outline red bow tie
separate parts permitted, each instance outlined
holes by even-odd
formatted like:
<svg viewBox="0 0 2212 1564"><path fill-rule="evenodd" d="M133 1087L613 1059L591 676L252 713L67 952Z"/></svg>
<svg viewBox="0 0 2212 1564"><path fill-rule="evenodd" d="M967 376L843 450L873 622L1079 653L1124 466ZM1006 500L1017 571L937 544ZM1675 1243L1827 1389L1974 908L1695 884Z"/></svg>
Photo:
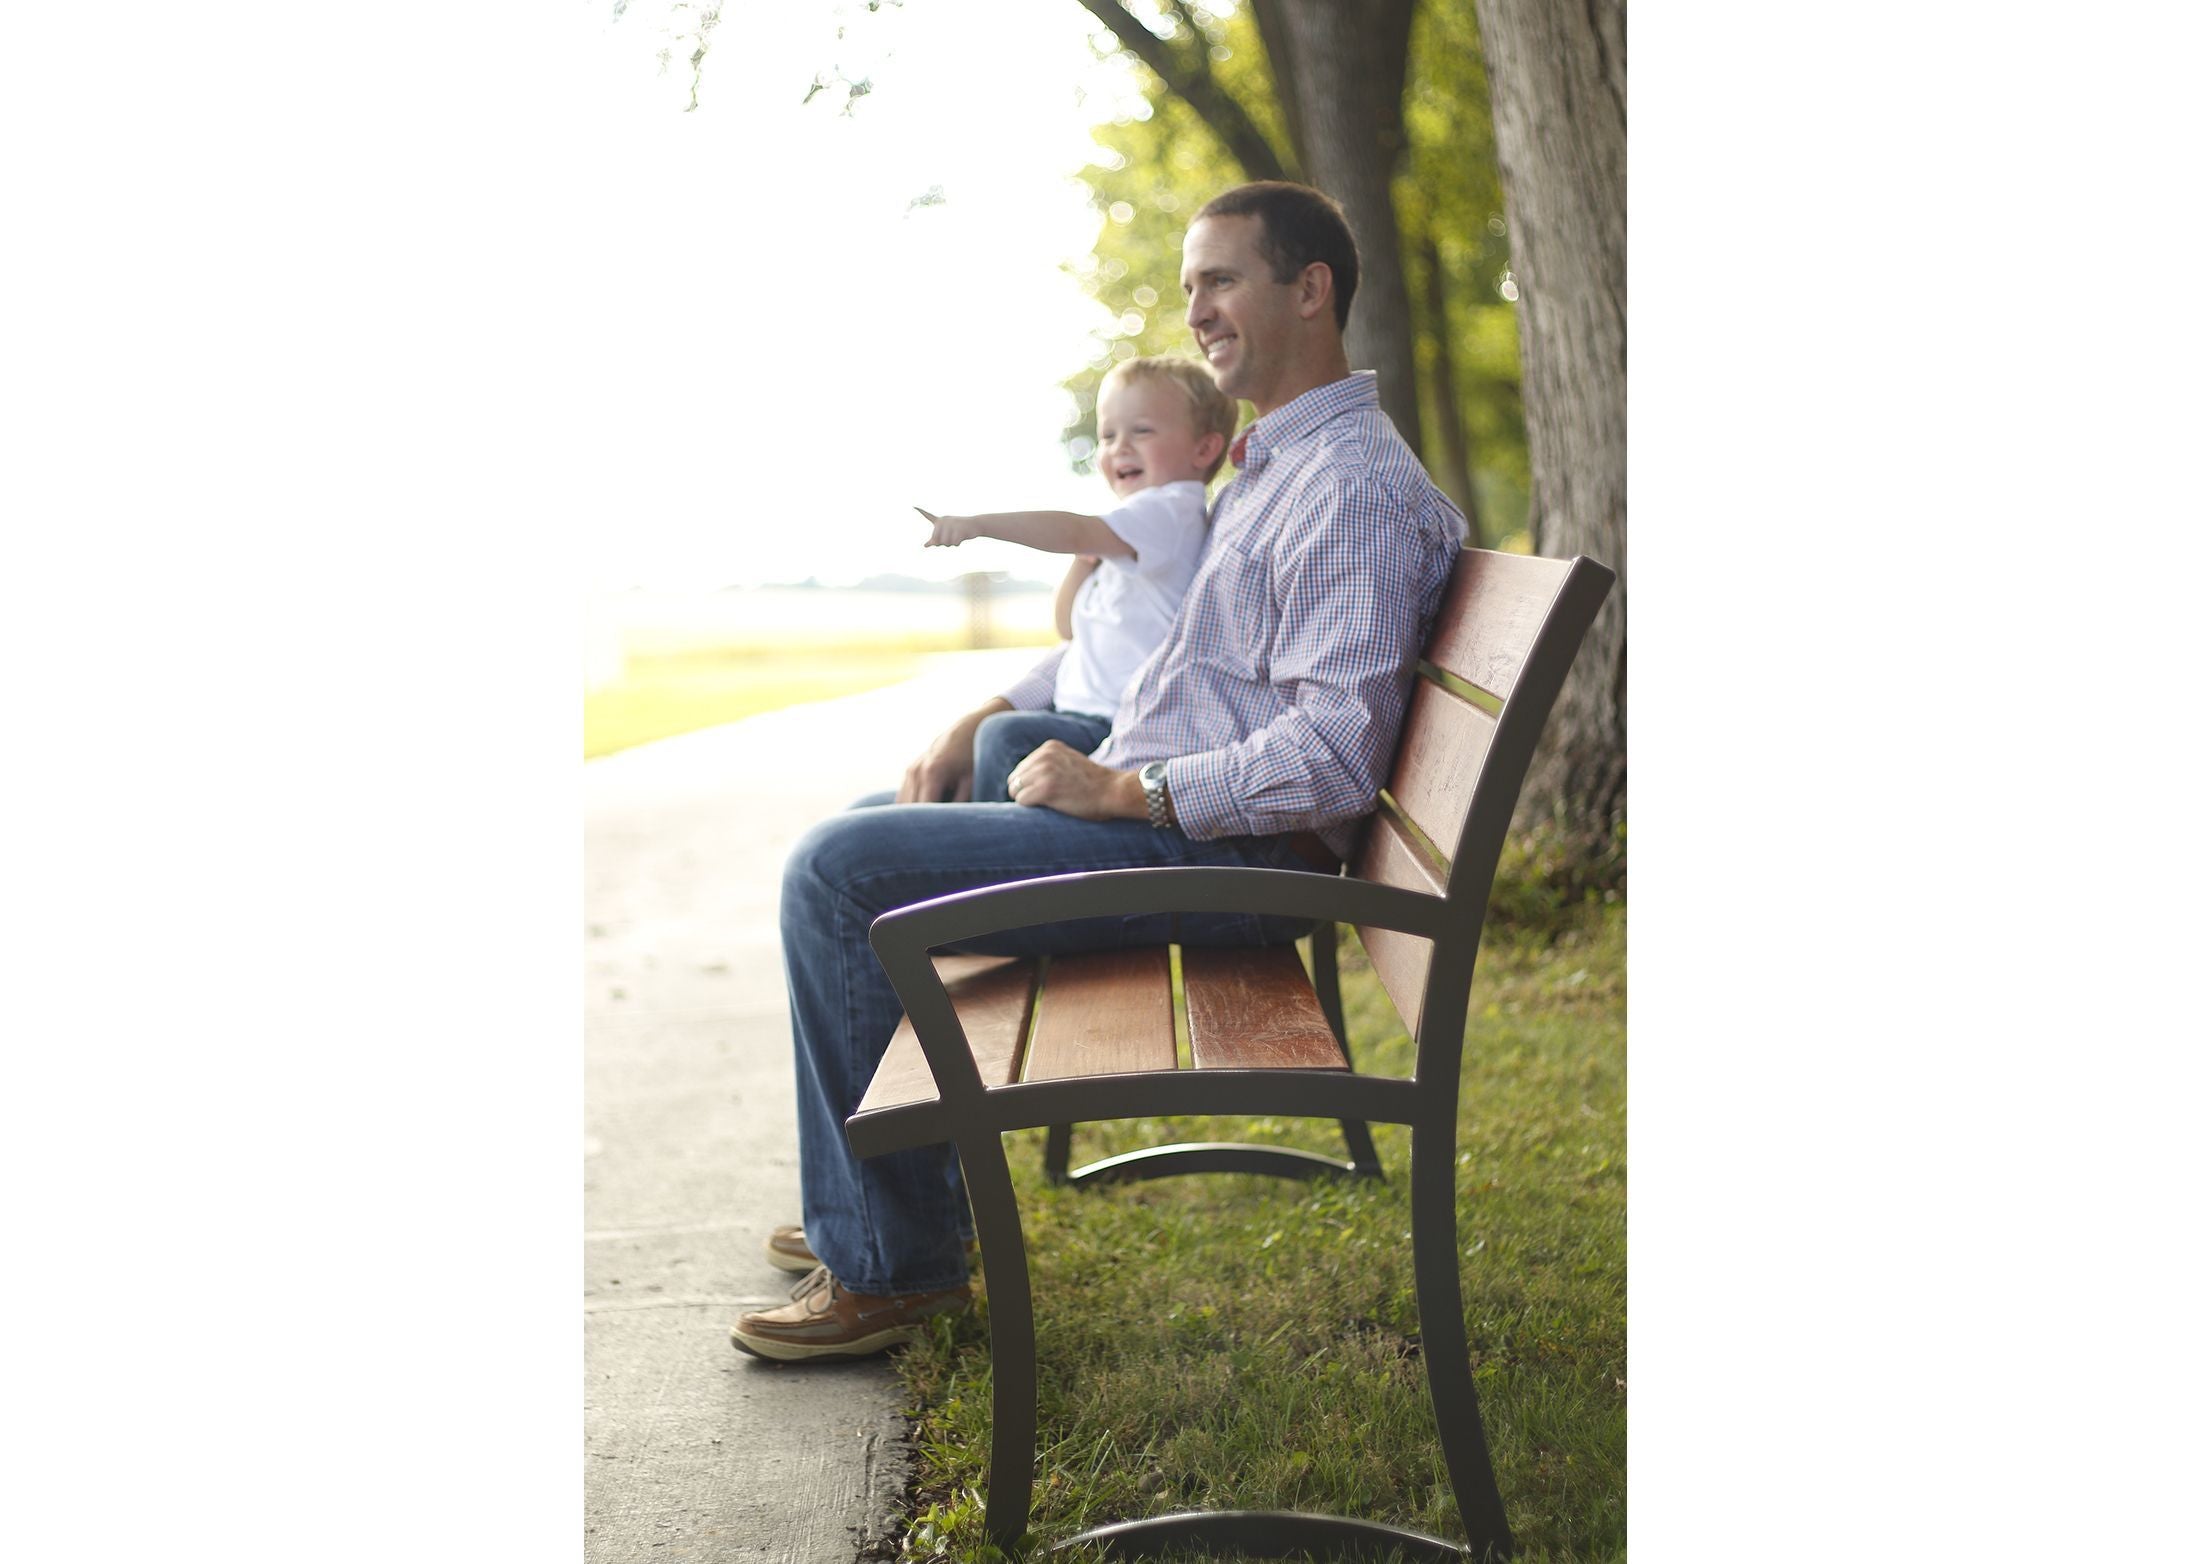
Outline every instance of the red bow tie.
<svg viewBox="0 0 2212 1564"><path fill-rule="evenodd" d="M1236 437L1230 448L1230 458L1233 464L1241 468L1245 464L1246 448L1250 430L1248 429Z"/></svg>

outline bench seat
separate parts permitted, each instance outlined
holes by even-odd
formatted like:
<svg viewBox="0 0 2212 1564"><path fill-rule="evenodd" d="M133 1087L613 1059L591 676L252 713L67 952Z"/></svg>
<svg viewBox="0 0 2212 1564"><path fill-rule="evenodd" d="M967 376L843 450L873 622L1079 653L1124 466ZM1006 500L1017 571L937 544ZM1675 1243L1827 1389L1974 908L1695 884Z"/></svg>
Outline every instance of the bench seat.
<svg viewBox="0 0 2212 1564"><path fill-rule="evenodd" d="M964 1031L986 1090L1028 1081L1172 1071L1185 1067L1177 1048L1169 948L1154 947L1042 959L962 955L937 956L933 961ZM1191 1069L1349 1069L1346 1058L1293 946L1252 949L1180 947ZM911 1019L904 1017L855 1116L934 1103L939 1093Z"/></svg>

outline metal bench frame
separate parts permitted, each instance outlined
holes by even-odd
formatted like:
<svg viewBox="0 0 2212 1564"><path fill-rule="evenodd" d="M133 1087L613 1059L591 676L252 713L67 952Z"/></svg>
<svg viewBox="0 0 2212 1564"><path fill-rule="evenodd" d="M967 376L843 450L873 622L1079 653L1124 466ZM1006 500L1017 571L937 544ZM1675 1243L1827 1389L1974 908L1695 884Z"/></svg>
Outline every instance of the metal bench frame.
<svg viewBox="0 0 2212 1564"><path fill-rule="evenodd" d="M873 924L870 941L901 999L934 1079L936 1096L853 1114L847 1140L860 1157L950 1141L958 1151L970 1195L989 1293L993 1382L991 1470L985 1522L990 1539L1011 1551L1027 1531L1034 1466L1036 1380L1035 1339L1025 1245L1001 1135L1008 1131L1089 1121L1199 1114L1304 1117L1402 1124L1411 1128L1410 1189L1415 1287L1426 1372L1445 1463L1471 1547L1374 1521L1267 1511L1189 1512L1094 1528L1064 1543L1097 1542L1119 1557L1192 1547L1270 1555L1375 1556L1397 1547L1420 1559L1507 1558L1515 1546L1492 1468L1468 1361L1456 1244L1453 1176L1464 1021L1485 908L1507 827L1538 738L1585 632L1614 581L1613 571L1586 559L1548 561L1465 550L1447 600L1483 612L1485 581L1513 581L1521 603L1555 576L1556 589L1538 620L1480 640L1489 667L1445 668L1502 698L1455 842L1430 833L1450 861L1439 892L1293 871L1203 867L1117 870L1042 878L950 895L885 914ZM1179 1070L1027 1081L986 1088L931 952L1008 930L1084 916L1256 911L1412 935L1432 943L1416 1009L1414 1074L1406 1079L1308 1068Z"/></svg>

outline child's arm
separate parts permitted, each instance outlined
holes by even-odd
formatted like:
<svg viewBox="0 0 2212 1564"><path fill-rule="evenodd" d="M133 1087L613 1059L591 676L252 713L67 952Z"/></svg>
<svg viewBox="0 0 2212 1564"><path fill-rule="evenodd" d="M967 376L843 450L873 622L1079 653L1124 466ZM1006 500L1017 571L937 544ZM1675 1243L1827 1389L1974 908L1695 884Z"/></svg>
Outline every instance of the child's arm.
<svg viewBox="0 0 2212 1564"><path fill-rule="evenodd" d="M1055 627L1062 640L1072 640L1072 612L1077 594L1083 584L1097 568L1099 561L1096 556L1078 555L1071 563L1058 589L1054 607Z"/></svg>
<svg viewBox="0 0 2212 1564"><path fill-rule="evenodd" d="M967 516L937 516L917 506L917 512L932 524L933 531L925 546L956 546L975 537L990 537L1054 553L1133 558L1136 552L1097 516L1058 511L1028 511Z"/></svg>

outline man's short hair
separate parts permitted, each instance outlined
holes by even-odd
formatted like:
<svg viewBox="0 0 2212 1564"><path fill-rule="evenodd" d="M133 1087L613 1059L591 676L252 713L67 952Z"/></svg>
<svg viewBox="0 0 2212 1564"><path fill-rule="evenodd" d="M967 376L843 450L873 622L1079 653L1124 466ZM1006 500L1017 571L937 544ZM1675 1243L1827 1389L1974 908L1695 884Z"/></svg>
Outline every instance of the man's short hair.
<svg viewBox="0 0 2212 1564"><path fill-rule="evenodd" d="M1327 194L1305 185L1282 181L1258 181L1235 187L1210 200L1192 219L1251 215L1261 219L1260 249L1271 265L1276 283L1292 283L1307 265L1317 262L1329 265L1334 283L1334 309L1340 333L1346 328L1359 277L1358 247L1340 205Z"/></svg>
<svg viewBox="0 0 2212 1564"><path fill-rule="evenodd" d="M1109 369L1100 382L1100 394L1116 382L1148 380L1170 384L1182 393L1189 403L1193 428L1199 436L1218 432L1223 438L1224 449L1207 468L1206 477L1210 481L1226 457L1227 444L1234 436L1238 415L1237 403L1218 388L1209 370L1196 358L1170 355L1160 355L1122 360Z"/></svg>

